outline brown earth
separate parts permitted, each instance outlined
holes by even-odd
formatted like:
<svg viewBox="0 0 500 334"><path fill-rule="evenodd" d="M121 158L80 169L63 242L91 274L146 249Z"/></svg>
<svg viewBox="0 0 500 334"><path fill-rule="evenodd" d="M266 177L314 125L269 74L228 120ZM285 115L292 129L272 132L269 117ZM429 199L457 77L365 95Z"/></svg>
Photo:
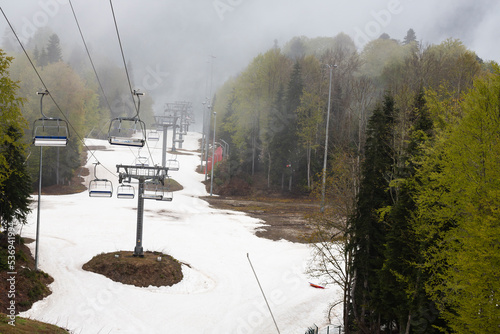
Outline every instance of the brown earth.
<svg viewBox="0 0 500 334"><path fill-rule="evenodd" d="M11 300L15 300L15 314L30 309L33 303L51 294L48 285L53 282L53 278L42 271L35 271L34 266L34 260L30 250L25 243L33 242L33 239L23 239L16 236L15 245L15 262L12 268L8 265L10 259L8 257L8 238L4 233L0 233L0 257L2 268L0 272L0 280L2 289L0 293L0 310L5 311L9 305ZM12 291L14 294L15 298L10 299L8 294ZM12 286L7 279L12 280Z"/></svg>
<svg viewBox="0 0 500 334"><path fill-rule="evenodd" d="M218 195L202 197L214 208L244 212L251 216L264 221L266 225L259 228L255 235L259 237L275 240L285 239L292 242L305 243L314 242L314 226L309 222L309 218L320 210L320 203L307 194L294 192L268 187L265 177L261 175L257 175L244 179L235 177L222 185L215 185L213 193ZM206 182L208 192L210 189L210 183Z"/></svg>
<svg viewBox="0 0 500 334"><path fill-rule="evenodd" d="M157 252L145 251L143 257L134 257L132 251L120 251L116 252L101 254L94 257L84 265L82 269L104 275L114 281L136 286L140 287L157 286L171 286L181 281L183 276L180 262L168 255Z"/></svg>
<svg viewBox="0 0 500 334"><path fill-rule="evenodd" d="M308 216L319 210L319 205L305 198L292 198L260 197L244 196L238 197L208 196L203 198L214 208L244 212L251 216L264 221L266 225L259 228L256 234L259 237L266 238L272 240L279 240L284 239L292 242L305 243L311 242L314 231L313 227L308 221Z"/></svg>

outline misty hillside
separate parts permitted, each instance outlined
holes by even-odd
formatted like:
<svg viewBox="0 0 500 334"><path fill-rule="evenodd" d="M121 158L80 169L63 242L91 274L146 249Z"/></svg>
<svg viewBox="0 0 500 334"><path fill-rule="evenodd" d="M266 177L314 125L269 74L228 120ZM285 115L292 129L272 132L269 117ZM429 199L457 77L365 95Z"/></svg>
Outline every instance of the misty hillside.
<svg viewBox="0 0 500 334"><path fill-rule="evenodd" d="M316 223L321 242L315 245L318 261L312 265L311 271L344 289L344 327L351 333L438 333L437 327L459 333L471 330L478 333L489 333L500 326L498 316L498 282L500 229L498 211L500 139L498 135L500 99L500 69L494 61L486 63L459 41L451 38L437 45L424 46L419 43L414 30L410 29L402 40L393 39L386 34L370 42L359 53L349 35L340 34L333 38L294 37L283 48L275 47L255 57L243 71L226 82L213 97L213 123L217 117L216 136L231 147L229 161L218 166L216 174L218 184L230 184L234 178L262 177L266 179L269 188L291 193L308 193L321 201L322 213L310 219Z"/></svg>
<svg viewBox="0 0 500 334"><path fill-rule="evenodd" d="M314 231L307 274L342 291L341 298L324 305L328 317L336 304L344 308L340 322L345 333L499 333L500 277L500 171L500 67L493 59L498 55L496 5L483 5L463 0L436 4L424 0L421 4L379 1L343 4L344 9L322 5L320 1L289 3L282 0L273 3L218 0L202 4L155 2L139 8L128 2L116 6L117 21L111 18L110 8L92 0L85 12L83 2L42 2L31 8L10 4L5 19L12 18L15 28L5 27L0 56L2 112L0 158L1 222L26 223L30 194L38 177L41 151L32 148L34 122L43 115L68 119L71 134L63 154L56 147L44 150L43 187L70 185L89 163L84 139L107 140L111 120L118 117L140 118L150 130L158 130L154 115L163 115L169 102L190 101L196 121L190 130L202 132L200 150L205 164L215 159L217 146L224 150L224 160L214 164L213 180L216 195L241 196L240 190L259 186L275 197L312 199L321 210L307 218ZM75 27L77 15L81 20L82 32ZM140 157L140 149L133 149L132 154Z"/></svg>

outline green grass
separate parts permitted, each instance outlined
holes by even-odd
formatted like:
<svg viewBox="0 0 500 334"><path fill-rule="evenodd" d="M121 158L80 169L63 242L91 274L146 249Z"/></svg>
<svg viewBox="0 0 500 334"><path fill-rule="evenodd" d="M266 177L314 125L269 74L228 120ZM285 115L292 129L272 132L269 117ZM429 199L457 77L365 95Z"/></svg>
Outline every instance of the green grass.
<svg viewBox="0 0 500 334"><path fill-rule="evenodd" d="M18 317L17 316L13 326L9 324L10 318L8 318L6 314L0 313L0 334L35 334L33 333L41 334L57 334L62 333L66 334L70 332L64 329L57 326L29 319Z"/></svg>

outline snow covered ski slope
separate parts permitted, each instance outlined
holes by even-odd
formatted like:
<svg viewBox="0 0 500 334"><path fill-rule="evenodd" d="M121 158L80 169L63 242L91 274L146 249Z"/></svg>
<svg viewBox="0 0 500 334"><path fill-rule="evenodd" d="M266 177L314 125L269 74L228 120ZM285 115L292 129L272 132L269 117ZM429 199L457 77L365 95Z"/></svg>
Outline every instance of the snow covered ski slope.
<svg viewBox="0 0 500 334"><path fill-rule="evenodd" d="M183 154L179 154L180 170L169 174L185 188L174 194L173 202L145 201L143 246L145 250L165 252L191 267L183 266L184 280L171 287L140 288L115 282L101 275L84 271L81 266L97 254L123 250L133 251L135 244L137 201L113 198L90 198L87 192L72 195L42 196L39 253L39 267L53 277L52 294L21 315L59 325L77 333L87 334L106 333L182 333L186 334L245 333L276 333L276 329L247 259L249 253L281 333L303 333L311 324L324 325L326 308L337 292L332 289L312 289L305 272L311 249L306 245L258 238L252 233L263 223L242 213L214 209L198 197L207 195L202 182L205 176L194 172L201 156L196 151L200 134L190 132L185 138ZM90 146L106 146L105 150L95 150L95 155L102 165L98 172L100 177L111 180L116 190L117 185L116 164L130 164L139 153L137 149L109 145L106 141L89 139L85 143ZM23 237L35 238L36 229L36 208L23 231ZM161 163L160 140L149 144L153 159L152 165ZM90 157L87 167L92 171L94 159ZM139 155L150 155L144 147Z"/></svg>

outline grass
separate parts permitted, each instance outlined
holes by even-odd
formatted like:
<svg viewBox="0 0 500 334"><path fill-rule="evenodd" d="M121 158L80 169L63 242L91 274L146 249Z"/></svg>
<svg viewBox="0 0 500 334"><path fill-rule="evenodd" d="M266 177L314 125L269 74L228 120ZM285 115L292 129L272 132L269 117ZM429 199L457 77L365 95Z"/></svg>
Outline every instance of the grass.
<svg viewBox="0 0 500 334"><path fill-rule="evenodd" d="M34 320L24 318L20 317L16 317L14 322L15 326L8 323L12 321L6 314L0 313L0 333L5 334L35 334L33 333L42 334L57 334L62 333L66 334L70 332L60 327Z"/></svg>

